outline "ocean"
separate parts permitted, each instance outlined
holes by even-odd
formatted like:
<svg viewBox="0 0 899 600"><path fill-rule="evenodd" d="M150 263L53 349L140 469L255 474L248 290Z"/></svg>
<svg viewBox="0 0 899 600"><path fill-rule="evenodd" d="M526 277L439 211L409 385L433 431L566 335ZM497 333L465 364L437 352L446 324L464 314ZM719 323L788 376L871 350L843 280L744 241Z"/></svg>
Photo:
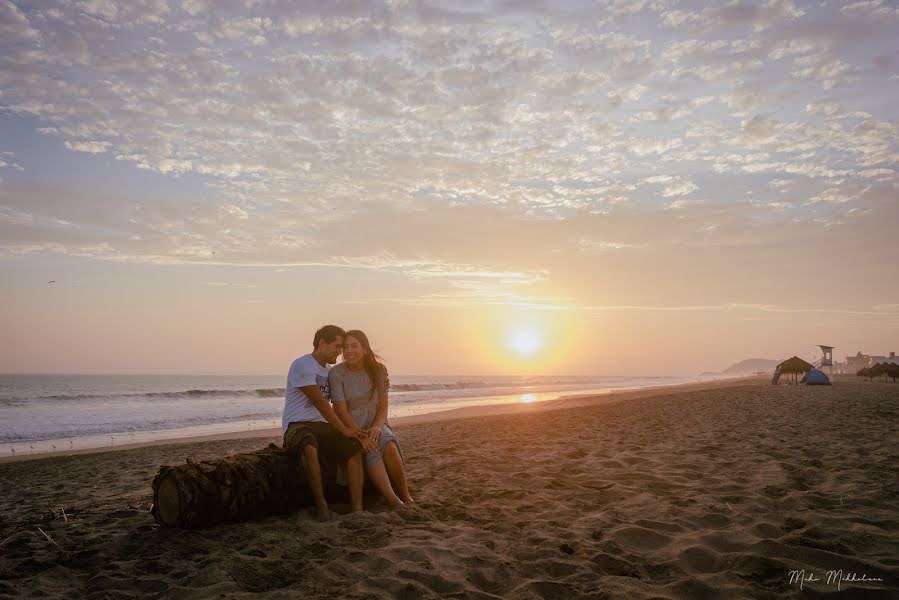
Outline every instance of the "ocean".
<svg viewBox="0 0 899 600"><path fill-rule="evenodd" d="M285 376L103 375L0 375L0 456L116 446L129 443L279 427L284 400ZM607 393L616 390L645 388L701 380L697 377L609 376L391 376L389 417L395 417L434 412L476 405L544 401L572 395Z"/></svg>

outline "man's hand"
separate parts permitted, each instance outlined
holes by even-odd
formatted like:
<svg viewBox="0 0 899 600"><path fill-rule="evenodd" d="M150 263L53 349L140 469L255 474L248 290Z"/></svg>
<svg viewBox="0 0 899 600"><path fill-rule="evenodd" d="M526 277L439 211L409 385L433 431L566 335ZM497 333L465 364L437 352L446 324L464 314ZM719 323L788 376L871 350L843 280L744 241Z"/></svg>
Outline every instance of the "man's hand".
<svg viewBox="0 0 899 600"><path fill-rule="evenodd" d="M347 427L341 432L344 436L358 440L362 447L366 453L374 452L378 451L379 447L377 443L372 441L364 430L356 426L354 427Z"/></svg>
<svg viewBox="0 0 899 600"><path fill-rule="evenodd" d="M365 431L357 426L344 426L341 430L341 434L347 437L355 439L359 439L365 435Z"/></svg>

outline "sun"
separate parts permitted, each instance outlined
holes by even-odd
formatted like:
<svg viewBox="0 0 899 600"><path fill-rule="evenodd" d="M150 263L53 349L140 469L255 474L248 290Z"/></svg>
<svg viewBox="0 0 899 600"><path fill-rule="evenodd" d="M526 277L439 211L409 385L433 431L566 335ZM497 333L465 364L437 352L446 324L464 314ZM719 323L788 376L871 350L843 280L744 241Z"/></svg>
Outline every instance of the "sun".
<svg viewBox="0 0 899 600"><path fill-rule="evenodd" d="M468 317L471 324L470 351L492 367L493 372L513 375L544 374L564 370L571 359L570 350L573 346L573 317L565 311L527 310L521 309L511 310L505 307L493 307Z"/></svg>
<svg viewBox="0 0 899 600"><path fill-rule="evenodd" d="M539 336L532 330L523 329L514 332L508 341L508 347L515 352L522 355L532 355L542 348L543 343Z"/></svg>

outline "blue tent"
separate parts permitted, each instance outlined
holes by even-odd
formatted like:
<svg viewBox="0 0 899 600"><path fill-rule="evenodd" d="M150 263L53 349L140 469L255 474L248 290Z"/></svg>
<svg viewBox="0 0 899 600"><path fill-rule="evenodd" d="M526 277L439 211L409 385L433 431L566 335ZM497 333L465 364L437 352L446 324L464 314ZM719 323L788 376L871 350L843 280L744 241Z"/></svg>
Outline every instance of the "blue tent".
<svg viewBox="0 0 899 600"><path fill-rule="evenodd" d="M819 369L813 368L802 378L801 383L808 385L832 385L826 374Z"/></svg>

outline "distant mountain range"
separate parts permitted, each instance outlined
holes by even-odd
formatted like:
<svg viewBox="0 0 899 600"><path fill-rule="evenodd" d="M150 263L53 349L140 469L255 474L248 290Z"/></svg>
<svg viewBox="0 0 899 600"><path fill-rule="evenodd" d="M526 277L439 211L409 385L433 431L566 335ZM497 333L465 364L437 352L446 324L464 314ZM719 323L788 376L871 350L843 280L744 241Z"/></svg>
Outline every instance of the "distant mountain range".
<svg viewBox="0 0 899 600"><path fill-rule="evenodd" d="M766 359L752 358L743 360L718 373L712 372L703 373L703 375L750 375L760 371L769 372L773 373L775 368L783 359Z"/></svg>

